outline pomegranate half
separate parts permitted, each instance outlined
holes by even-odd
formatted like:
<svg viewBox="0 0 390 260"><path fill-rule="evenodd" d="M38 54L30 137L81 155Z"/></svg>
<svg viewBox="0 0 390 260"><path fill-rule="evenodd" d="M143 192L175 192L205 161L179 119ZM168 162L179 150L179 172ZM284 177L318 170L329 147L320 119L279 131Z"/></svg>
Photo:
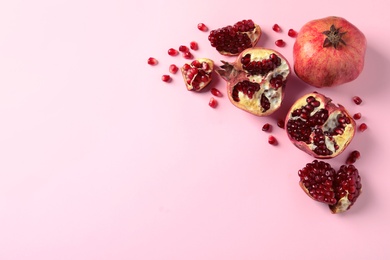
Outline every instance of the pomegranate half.
<svg viewBox="0 0 390 260"><path fill-rule="evenodd" d="M259 116L265 116L271 114L280 108L284 96L284 92L287 80L290 73L290 66L287 60L281 54L274 50L259 47L255 47L244 50L237 58L235 62L231 63L222 61L223 65L216 71L223 79L227 81L227 94L232 104L237 107L252 114Z"/></svg>
<svg viewBox="0 0 390 260"><path fill-rule="evenodd" d="M342 153L352 140L354 136L356 128L356 124L354 120L343 106L334 104L331 99L317 92L313 92L305 95L298 99L292 106L286 115L285 126L286 131L289 138L294 145L303 151L316 158L332 158L337 156Z"/></svg>

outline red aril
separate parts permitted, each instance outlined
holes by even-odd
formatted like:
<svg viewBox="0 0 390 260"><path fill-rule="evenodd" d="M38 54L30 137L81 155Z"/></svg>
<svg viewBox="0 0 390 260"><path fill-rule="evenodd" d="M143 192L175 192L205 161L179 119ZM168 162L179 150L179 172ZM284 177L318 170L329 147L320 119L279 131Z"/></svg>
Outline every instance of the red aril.
<svg viewBox="0 0 390 260"><path fill-rule="evenodd" d="M204 32L208 31L208 27L203 23L198 23L197 27L199 30Z"/></svg>
<svg viewBox="0 0 390 260"><path fill-rule="evenodd" d="M182 56L186 59L192 59L193 57L192 53L188 51L186 52L184 52Z"/></svg>
<svg viewBox="0 0 390 260"><path fill-rule="evenodd" d="M351 152L348 156L346 162L346 164L352 164L356 162L356 160L360 158L360 156L361 156L359 151L355 150Z"/></svg>
<svg viewBox="0 0 390 260"><path fill-rule="evenodd" d="M176 49L172 48L171 48L169 49L168 50L168 54L171 56L175 56L179 54L179 53Z"/></svg>
<svg viewBox="0 0 390 260"><path fill-rule="evenodd" d="M361 113L359 112L360 113L355 113L353 116L354 119L357 120L361 119Z"/></svg>
<svg viewBox="0 0 390 260"><path fill-rule="evenodd" d="M170 73L175 74L177 73L178 69L178 68L175 64L171 64L169 67L169 69Z"/></svg>
<svg viewBox="0 0 390 260"><path fill-rule="evenodd" d="M171 81L171 77L168 75L163 75L161 79L162 79L162 81L166 82L170 82Z"/></svg>
<svg viewBox="0 0 390 260"><path fill-rule="evenodd" d="M277 24L274 24L272 27L272 29L276 32L280 32L281 31L281 27Z"/></svg>
<svg viewBox="0 0 390 260"><path fill-rule="evenodd" d="M212 95L219 97L222 97L222 94L219 90L215 88L211 88L211 91Z"/></svg>
<svg viewBox="0 0 390 260"><path fill-rule="evenodd" d="M271 125L269 123L265 123L262 128L262 131L266 131L267 132L271 130Z"/></svg>
<svg viewBox="0 0 390 260"><path fill-rule="evenodd" d="M360 124L358 128L360 132L362 132L366 131L368 127L367 124L363 123L361 124Z"/></svg>
<svg viewBox="0 0 390 260"><path fill-rule="evenodd" d="M284 47L285 46L285 42L281 39L279 39L275 41L275 45L279 47Z"/></svg>
<svg viewBox="0 0 390 260"><path fill-rule="evenodd" d="M218 104L217 100L212 97L211 97L209 102L209 106L213 108L216 108Z"/></svg>
<svg viewBox="0 0 390 260"><path fill-rule="evenodd" d="M272 135L271 134L268 138L268 143L274 145L278 144L277 143L277 139Z"/></svg>
<svg viewBox="0 0 390 260"><path fill-rule="evenodd" d="M190 49L194 50L198 50L199 46L198 48L198 43L194 41L193 41L191 42L190 43Z"/></svg>
<svg viewBox="0 0 390 260"><path fill-rule="evenodd" d="M157 59L156 59L152 57L148 58L148 61L147 61L149 65L153 65L152 66L159 64L158 63Z"/></svg>
<svg viewBox="0 0 390 260"><path fill-rule="evenodd" d="M189 48L188 47L184 45L180 45L179 47L179 51L184 53L189 51Z"/></svg>
<svg viewBox="0 0 390 260"><path fill-rule="evenodd" d="M288 32L288 36L292 37L296 37L297 36L297 32L293 29L289 29Z"/></svg>
<svg viewBox="0 0 390 260"><path fill-rule="evenodd" d="M353 101L356 105L360 105L362 103L362 99L358 96L355 96L351 99L353 99Z"/></svg>

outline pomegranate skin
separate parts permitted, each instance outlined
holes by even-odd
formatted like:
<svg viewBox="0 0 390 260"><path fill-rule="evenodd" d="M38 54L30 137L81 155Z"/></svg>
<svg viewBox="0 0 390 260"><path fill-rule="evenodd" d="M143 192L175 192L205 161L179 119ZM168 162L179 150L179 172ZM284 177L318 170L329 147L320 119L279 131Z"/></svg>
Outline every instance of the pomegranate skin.
<svg viewBox="0 0 390 260"><path fill-rule="evenodd" d="M366 39L363 33L355 26L342 17L330 16L325 18L310 21L303 26L299 32L293 47L294 71L299 78L310 85L317 87L334 87L354 80L359 76L363 69L366 49ZM342 40L335 45L328 43L324 48L324 43L327 37L326 32L330 32L333 25L338 32Z"/></svg>

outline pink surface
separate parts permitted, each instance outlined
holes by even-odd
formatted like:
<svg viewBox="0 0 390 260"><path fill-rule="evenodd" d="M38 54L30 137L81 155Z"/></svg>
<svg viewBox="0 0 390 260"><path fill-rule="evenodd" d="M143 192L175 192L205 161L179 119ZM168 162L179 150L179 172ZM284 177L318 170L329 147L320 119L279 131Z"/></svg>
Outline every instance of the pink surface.
<svg viewBox="0 0 390 260"><path fill-rule="evenodd" d="M388 164L390 141L386 116L390 108L389 82L390 36L387 29L389 20L386 1L328 1L321 5L308 0L284 1L157 1L153 3L137 1L48 0L26 1L17 0L0 2L0 260L103 259L159 260L314 259L381 259L389 259L390 199ZM327 207L308 198L298 186L297 171L313 159L294 147L275 123L299 96L315 89L302 83L294 75L287 87L286 98L280 111L268 118L255 117L234 107L225 96L218 99L219 105L215 110L208 107L211 93L193 93L186 90L178 73L168 85L160 80L161 75L167 73L169 64L182 65L184 58L167 56L167 49L196 40L201 48L194 55L212 58L218 63L222 57L208 44L207 35L195 27L201 21L213 29L251 17L265 31L258 45L277 49L292 63L292 39L286 35L289 28L299 29L306 21L330 15L342 16L365 32L368 43L365 69L357 80L339 87L320 91L347 107L351 113L361 112L369 128L365 133L358 133L344 154L330 161L336 168L344 162L348 152L358 149L363 157L356 163L363 180L363 193L350 211L340 215L332 215ZM267 143L268 135L260 130L265 122L274 124L273 132L280 144L274 148ZM145 63L150 55L159 59L159 65L153 68ZM352 95L361 95L363 102L359 107L351 102ZM274 47L274 41L281 38L288 42L284 48ZM213 85L224 92L225 82L216 78ZM278 34L270 28L277 22L284 31Z"/></svg>

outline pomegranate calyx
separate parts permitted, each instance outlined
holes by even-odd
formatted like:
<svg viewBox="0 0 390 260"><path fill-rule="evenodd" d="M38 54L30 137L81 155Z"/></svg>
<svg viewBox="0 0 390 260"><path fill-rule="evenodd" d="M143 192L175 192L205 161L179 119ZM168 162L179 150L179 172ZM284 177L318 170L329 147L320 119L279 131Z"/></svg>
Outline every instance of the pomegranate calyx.
<svg viewBox="0 0 390 260"><path fill-rule="evenodd" d="M346 45L345 41L342 39L343 35L347 33L348 32L340 32L341 27L339 28L337 28L332 24L329 30L322 32L326 37L323 44L323 47L328 47L333 46L336 50L340 43L341 43L344 45Z"/></svg>

